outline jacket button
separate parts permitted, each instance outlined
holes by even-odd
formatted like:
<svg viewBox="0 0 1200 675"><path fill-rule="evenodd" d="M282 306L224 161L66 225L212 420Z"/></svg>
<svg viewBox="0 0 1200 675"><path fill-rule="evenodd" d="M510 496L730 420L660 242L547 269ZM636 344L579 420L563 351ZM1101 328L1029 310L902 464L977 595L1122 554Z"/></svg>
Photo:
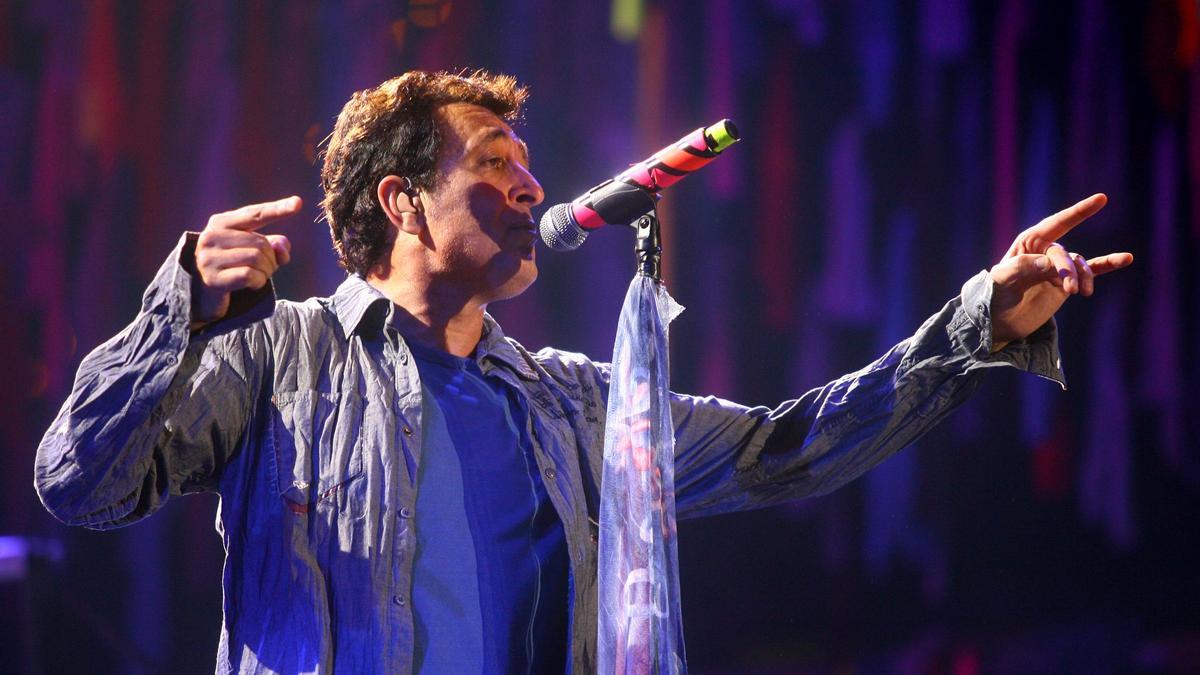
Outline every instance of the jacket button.
<svg viewBox="0 0 1200 675"><path fill-rule="evenodd" d="M413 432L411 428L407 425L405 425L402 429L403 433L407 436L411 436Z"/></svg>
<svg viewBox="0 0 1200 675"><path fill-rule="evenodd" d="M544 474L548 480L556 480L557 473L554 468L547 468L544 470Z"/></svg>
<svg viewBox="0 0 1200 675"><path fill-rule="evenodd" d="M399 361L401 365L406 365L408 361L408 355L405 353L401 353L399 356Z"/></svg>
<svg viewBox="0 0 1200 675"><path fill-rule="evenodd" d="M401 517L407 519L412 517L412 512L410 508L405 506L400 509L399 513Z"/></svg>
<svg viewBox="0 0 1200 675"><path fill-rule="evenodd" d="M394 595L392 599L395 605L402 607L406 605L406 598L402 595Z"/></svg>

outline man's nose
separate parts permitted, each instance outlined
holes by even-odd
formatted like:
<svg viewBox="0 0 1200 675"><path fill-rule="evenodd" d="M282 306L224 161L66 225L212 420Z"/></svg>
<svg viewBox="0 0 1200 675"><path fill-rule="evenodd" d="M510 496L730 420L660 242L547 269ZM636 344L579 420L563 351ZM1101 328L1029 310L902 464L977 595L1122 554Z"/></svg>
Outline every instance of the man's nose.
<svg viewBox="0 0 1200 675"><path fill-rule="evenodd" d="M528 168L517 165L517 179L510 192L510 197L513 201L532 207L536 206L544 200L544 190Z"/></svg>

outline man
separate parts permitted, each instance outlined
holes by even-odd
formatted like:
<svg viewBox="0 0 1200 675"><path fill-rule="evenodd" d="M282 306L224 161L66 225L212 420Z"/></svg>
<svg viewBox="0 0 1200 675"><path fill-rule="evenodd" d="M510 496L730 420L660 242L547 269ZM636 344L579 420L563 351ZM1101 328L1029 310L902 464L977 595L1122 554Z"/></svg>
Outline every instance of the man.
<svg viewBox="0 0 1200 675"><path fill-rule="evenodd" d="M353 96L339 116L323 162L324 208L339 261L351 274L330 298L275 303L270 277L291 258L288 240L260 229L301 209L297 197L214 215L199 235L187 234L152 282L135 322L83 360L73 391L39 447L35 481L44 505L64 522L98 528L119 527L151 514L174 494L215 490L222 496L217 525L227 552L218 672L591 672L596 654L596 522L608 369L581 355L545 349L533 354L505 337L485 311L489 303L518 295L537 277L532 209L544 199L525 146L511 128L526 94L510 77L411 72ZM677 515L687 517L754 508L836 489L908 444L968 397L988 367L1010 365L1061 381L1053 314L1071 294L1091 295L1095 276L1130 264L1128 253L1086 260L1054 242L1106 202L1097 194L1021 233L1001 263L965 283L961 294L875 363L771 410L675 394Z"/></svg>

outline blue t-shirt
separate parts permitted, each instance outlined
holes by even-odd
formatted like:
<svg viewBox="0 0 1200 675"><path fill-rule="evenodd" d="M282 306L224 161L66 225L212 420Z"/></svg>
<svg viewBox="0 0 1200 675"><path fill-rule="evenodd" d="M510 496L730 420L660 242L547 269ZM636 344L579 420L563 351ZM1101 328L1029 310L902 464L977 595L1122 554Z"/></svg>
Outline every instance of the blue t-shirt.
<svg viewBox="0 0 1200 675"><path fill-rule="evenodd" d="M568 558L563 527L543 484L524 422L528 417L521 401L501 379L483 376L474 360L410 344L423 382L423 447L418 474L415 522L417 540L412 592L415 623L415 666L418 673L494 673L561 672L566 668L568 649Z"/></svg>

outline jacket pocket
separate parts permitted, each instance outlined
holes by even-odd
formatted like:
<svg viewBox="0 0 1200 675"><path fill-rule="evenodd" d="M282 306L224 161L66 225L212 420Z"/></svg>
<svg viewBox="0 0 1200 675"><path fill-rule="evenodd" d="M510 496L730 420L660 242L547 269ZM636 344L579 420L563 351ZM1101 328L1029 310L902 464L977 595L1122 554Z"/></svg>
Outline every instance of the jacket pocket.
<svg viewBox="0 0 1200 675"><path fill-rule="evenodd" d="M298 514L307 514L310 509L335 507L339 514L354 518L361 518L366 512L365 490L355 488L365 484L362 453L363 400L359 395L351 393L331 393L308 390L276 393L273 398L271 477L273 493L283 498L283 506Z"/></svg>

